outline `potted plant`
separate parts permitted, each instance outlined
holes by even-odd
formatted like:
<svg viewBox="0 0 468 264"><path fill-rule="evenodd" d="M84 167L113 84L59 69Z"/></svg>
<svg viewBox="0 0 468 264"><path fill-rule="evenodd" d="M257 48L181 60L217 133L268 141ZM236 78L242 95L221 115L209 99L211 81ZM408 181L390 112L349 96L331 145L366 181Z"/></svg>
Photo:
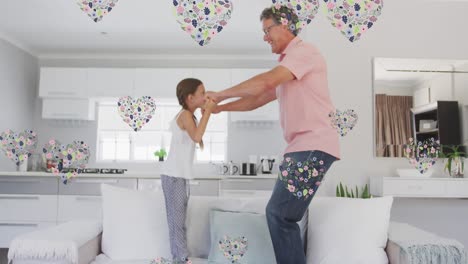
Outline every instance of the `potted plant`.
<svg viewBox="0 0 468 264"><path fill-rule="evenodd" d="M159 161L164 161L164 157L167 156L167 153L165 149L163 148L162 148L159 150L154 152L154 155L158 157L159 157Z"/></svg>
<svg viewBox="0 0 468 264"><path fill-rule="evenodd" d="M367 183L360 194L357 185L355 188L355 192L351 187L349 192L348 190L348 186L345 185L343 188L343 186L341 182L336 187L336 197L352 198L356 198L367 199L372 198L372 196L369 191L369 189Z"/></svg>
<svg viewBox="0 0 468 264"><path fill-rule="evenodd" d="M459 178L464 176L464 160L466 157L466 153L461 150L463 150L462 145L456 145L452 146L444 145L443 150L441 157L447 159L445 165L444 170L449 172L449 175L452 177Z"/></svg>

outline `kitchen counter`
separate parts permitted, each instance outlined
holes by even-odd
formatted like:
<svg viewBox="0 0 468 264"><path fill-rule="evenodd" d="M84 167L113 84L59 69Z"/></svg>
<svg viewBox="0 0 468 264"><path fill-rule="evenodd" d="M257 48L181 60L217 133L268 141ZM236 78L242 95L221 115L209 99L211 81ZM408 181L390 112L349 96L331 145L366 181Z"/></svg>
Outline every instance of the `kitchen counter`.
<svg viewBox="0 0 468 264"><path fill-rule="evenodd" d="M157 179L161 176L158 174L146 172L127 172L123 174L119 174L83 173L78 175L77 178L120 178L133 179L137 178L142 179ZM273 179L277 178L277 174L259 174L255 176L231 175L218 175L214 174L210 175L201 177L194 177L195 180L211 180L234 179ZM0 177L8 176L21 177L57 177L59 176L52 173L46 172L34 172L30 171L26 172L21 172L15 171L13 172L0 172Z"/></svg>

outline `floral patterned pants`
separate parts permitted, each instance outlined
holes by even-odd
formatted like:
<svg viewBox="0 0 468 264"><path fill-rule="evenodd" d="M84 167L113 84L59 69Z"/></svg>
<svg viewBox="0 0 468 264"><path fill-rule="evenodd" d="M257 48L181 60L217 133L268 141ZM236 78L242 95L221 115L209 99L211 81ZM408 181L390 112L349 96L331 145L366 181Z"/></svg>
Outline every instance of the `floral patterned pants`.
<svg viewBox="0 0 468 264"><path fill-rule="evenodd" d="M282 162L279 167L279 176L266 209L267 220L275 252L276 259L278 264L306 264L306 260L302 241L301 240L299 227L296 223L301 220L305 213L313 197L317 191L326 173L336 158L322 151L300 151L285 154Z"/></svg>

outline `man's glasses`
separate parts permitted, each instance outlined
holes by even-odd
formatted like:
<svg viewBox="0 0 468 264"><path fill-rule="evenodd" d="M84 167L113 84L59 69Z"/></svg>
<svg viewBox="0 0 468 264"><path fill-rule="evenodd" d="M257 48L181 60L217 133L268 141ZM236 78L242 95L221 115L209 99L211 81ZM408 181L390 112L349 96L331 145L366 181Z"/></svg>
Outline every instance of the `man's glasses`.
<svg viewBox="0 0 468 264"><path fill-rule="evenodd" d="M263 30L264 34L267 36L269 36L269 33L272 27L277 26L278 26L278 24L274 24L269 26L264 29Z"/></svg>

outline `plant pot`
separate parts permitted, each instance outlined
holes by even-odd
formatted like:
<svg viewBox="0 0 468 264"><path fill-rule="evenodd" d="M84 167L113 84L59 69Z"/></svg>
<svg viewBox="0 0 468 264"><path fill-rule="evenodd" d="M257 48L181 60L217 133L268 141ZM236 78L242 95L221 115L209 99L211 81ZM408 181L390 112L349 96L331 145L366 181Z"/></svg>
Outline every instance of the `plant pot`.
<svg viewBox="0 0 468 264"><path fill-rule="evenodd" d="M449 171L450 176L456 178L460 178L464 177L464 158L462 157L453 157L455 158L451 158L451 165Z"/></svg>
<svg viewBox="0 0 468 264"><path fill-rule="evenodd" d="M159 161L162 162L164 161L164 157L159 157Z"/></svg>

